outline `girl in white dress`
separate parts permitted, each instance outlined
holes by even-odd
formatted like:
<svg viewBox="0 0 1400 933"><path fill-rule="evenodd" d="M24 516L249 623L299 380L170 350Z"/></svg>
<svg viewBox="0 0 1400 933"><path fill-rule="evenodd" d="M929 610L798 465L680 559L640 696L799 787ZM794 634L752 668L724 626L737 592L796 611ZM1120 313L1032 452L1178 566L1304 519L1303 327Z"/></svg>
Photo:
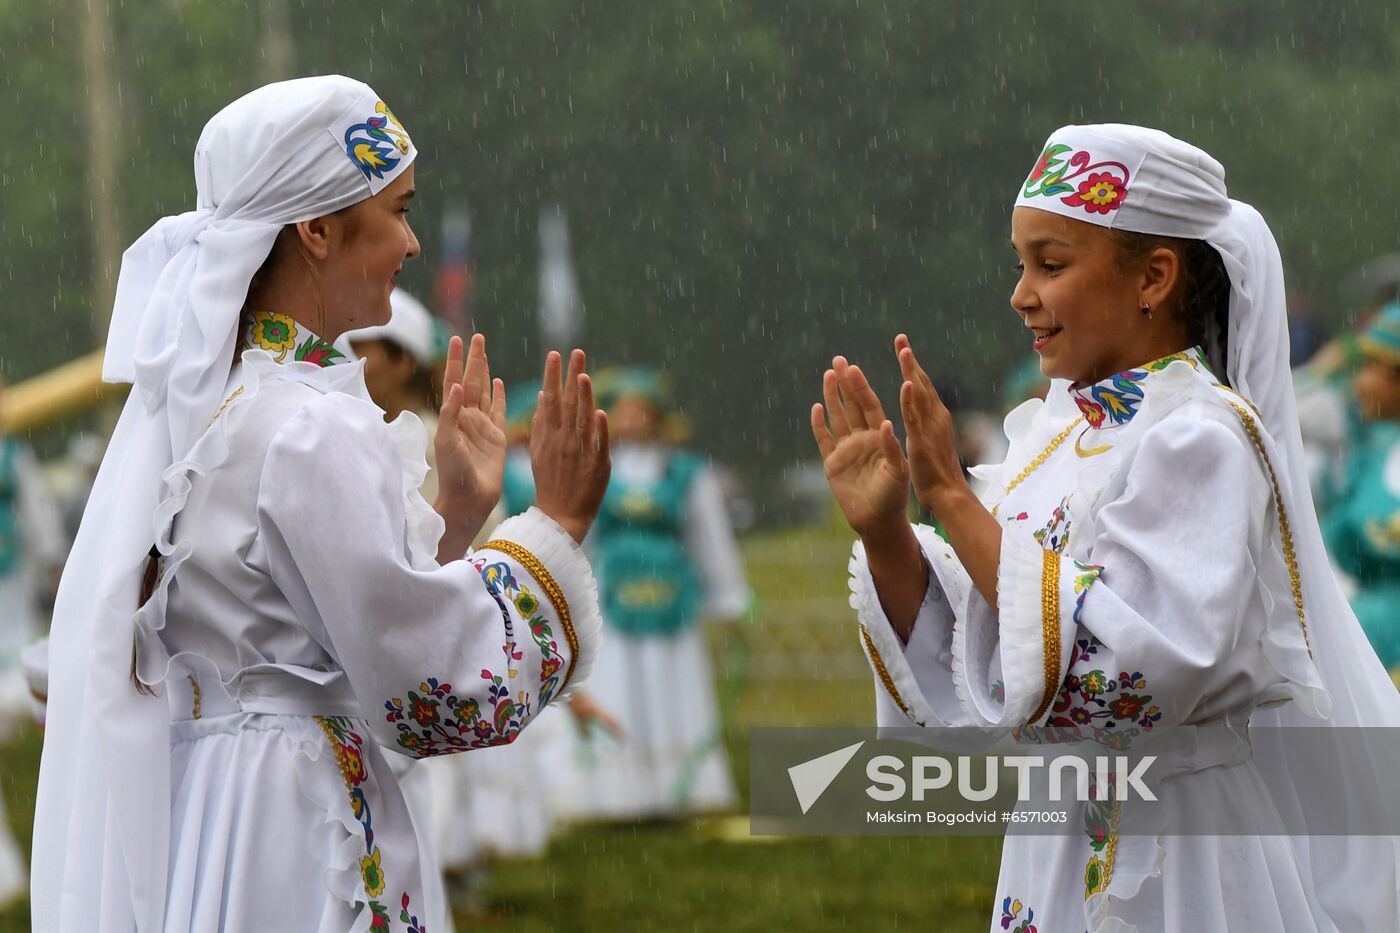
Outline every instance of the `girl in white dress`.
<svg viewBox="0 0 1400 933"><path fill-rule="evenodd" d="M1010 448L1005 463L975 470L984 490L979 498L962 476L946 411L904 336L896 340L908 458L863 374L838 356L824 378L825 405L813 406L812 425L833 492L859 538L851 563L852 603L875 678L880 725L1019 727L1032 739L1040 727L1110 745L1175 725L1224 755L1170 781L1180 798L1243 805L1289 783L1288 751L1270 725L1393 726L1400 722L1400 702L1339 593L1327 566L1307 487L1289 376L1282 269L1274 239L1256 210L1226 197L1223 168L1206 153L1157 131L1112 125L1062 128L1053 134L1016 200L1011 235L1022 273L1011 299L1053 384L1047 401L1027 401L1005 419ZM1099 797L1070 811L1073 834L1007 836L991 925L993 931L1352 931L1400 928L1394 837L1120 835L1117 827L1131 805ZM947 539L903 519L909 482L945 530Z"/></svg>
<svg viewBox="0 0 1400 933"><path fill-rule="evenodd" d="M490 378L483 338L474 336L467 360L454 338L435 443L441 490L433 507L419 496L427 434L413 414L386 425L341 337L347 330L388 321L395 276L420 250L407 220L417 150L394 114L366 84L332 75L268 85L234 102L209 121L195 151L198 209L157 223L124 257L105 365L107 379L135 384L98 478L61 585L52 633L48 718L35 833L31 911L39 931L420 931L447 914L436 884L425 878L418 835L384 752L422 757L510 743L540 710L586 676L597 650L600 623L591 571L578 547L601 501L608 472L607 431L576 350L563 387L559 354L548 357L534 445L539 507L505 525L480 550L467 548L499 495L504 452L502 383Z"/></svg>
<svg viewBox="0 0 1400 933"><path fill-rule="evenodd" d="M751 594L718 479L704 458L667 442L662 422L670 407L669 394L659 371L638 368L600 375L616 441L612 484L588 546L599 575L607 642L588 690L596 706L615 716L621 735L599 728L571 730L569 759L556 769L556 800L562 815L577 819L665 818L730 810L738 800L721 736L721 714L701 619L723 620L735 626L750 604Z"/></svg>

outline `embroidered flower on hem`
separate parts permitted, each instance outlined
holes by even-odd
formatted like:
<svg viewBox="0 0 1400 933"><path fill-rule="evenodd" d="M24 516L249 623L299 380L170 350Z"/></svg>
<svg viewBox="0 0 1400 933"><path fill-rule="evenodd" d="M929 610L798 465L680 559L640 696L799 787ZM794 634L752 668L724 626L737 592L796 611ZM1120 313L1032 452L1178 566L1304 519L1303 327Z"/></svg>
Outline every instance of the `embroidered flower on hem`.
<svg viewBox="0 0 1400 933"><path fill-rule="evenodd" d="M1086 865L1084 877L1086 901L1093 894L1101 892L1104 888L1104 873L1105 863L1096 855L1091 857Z"/></svg>
<svg viewBox="0 0 1400 933"><path fill-rule="evenodd" d="M360 863L365 890L370 897L376 897L381 894L384 888L384 878L380 864L381 859L380 850L376 847L371 854L361 859Z"/></svg>

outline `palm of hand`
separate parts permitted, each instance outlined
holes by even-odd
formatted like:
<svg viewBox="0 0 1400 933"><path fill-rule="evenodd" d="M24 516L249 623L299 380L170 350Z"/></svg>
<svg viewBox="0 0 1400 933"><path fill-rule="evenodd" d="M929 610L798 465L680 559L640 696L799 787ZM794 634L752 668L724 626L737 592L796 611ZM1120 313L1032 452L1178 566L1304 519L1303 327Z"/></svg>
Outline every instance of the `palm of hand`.
<svg viewBox="0 0 1400 933"><path fill-rule="evenodd" d="M894 457L883 441L879 428L868 428L853 431L839 440L831 454L823 461L826 477L839 506L854 530L874 527L892 516L902 516L907 503L909 478L908 464L902 459Z"/></svg>
<svg viewBox="0 0 1400 933"><path fill-rule="evenodd" d="M454 418L443 418L439 423L435 444L440 481L451 486L454 494L465 499L495 502L499 497L502 485L507 443L504 431L494 423L490 414L477 408L461 408Z"/></svg>

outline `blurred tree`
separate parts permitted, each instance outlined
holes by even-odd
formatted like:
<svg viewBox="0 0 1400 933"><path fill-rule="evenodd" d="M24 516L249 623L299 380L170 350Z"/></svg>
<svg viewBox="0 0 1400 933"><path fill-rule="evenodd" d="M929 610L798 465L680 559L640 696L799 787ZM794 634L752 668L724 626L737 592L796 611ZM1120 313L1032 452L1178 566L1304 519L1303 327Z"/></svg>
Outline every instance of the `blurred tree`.
<svg viewBox="0 0 1400 933"><path fill-rule="evenodd" d="M805 416L827 359L839 350L867 364L878 389L892 402L898 376L888 347L895 332L909 331L938 378L964 403L993 405L1001 374L1030 351L1006 299L1014 280L1008 238L1010 199L1048 132L1067 122L1131 121L1158 126L1209 149L1228 167L1232 194L1260 206L1279 236L1291 278L1315 292L1335 323L1346 308L1324 296L1355 262L1396 248L1400 177L1384 168L1400 132L1400 101L1392 90L1400 28L1389 0L1245 0L1228 6L1197 0L1112 16L1086 0L954 2L809 0L570 3L547 0L418 3L368 12L329 0L285 4L297 73L345 72L372 82L405 120L422 152L414 217L426 258L405 270L407 287L428 296L440 212L467 205L473 220L477 320L507 376L531 376L543 349L534 330L539 207L558 201L567 210L583 298L589 309L585 342L598 363L652 361L669 367L706 447L758 477L811 454ZM0 156L1 256L0 364L19 377L88 349L89 208L82 193L83 149L75 145L85 96L66 25L43 0L0 0L0 102L24 121ZM163 214L192 207L190 156L201 124L221 105L260 82L273 51L263 47L258 4L164 0L112 6L123 144L119 165L126 240Z"/></svg>

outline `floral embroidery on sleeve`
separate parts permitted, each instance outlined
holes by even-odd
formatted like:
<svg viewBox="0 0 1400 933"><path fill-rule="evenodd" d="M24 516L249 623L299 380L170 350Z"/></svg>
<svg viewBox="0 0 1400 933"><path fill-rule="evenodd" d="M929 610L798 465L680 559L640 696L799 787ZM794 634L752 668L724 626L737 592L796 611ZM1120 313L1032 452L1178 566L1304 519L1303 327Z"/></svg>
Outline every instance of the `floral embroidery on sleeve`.
<svg viewBox="0 0 1400 933"><path fill-rule="evenodd" d="M542 603L516 576L507 562L480 559L473 562L500 611L505 634L502 650L505 657L504 674L482 669L479 677L487 683L487 699L492 709L484 711L475 697L457 697L452 684L430 677L408 692L406 698L395 696L385 702L386 721L396 726L399 746L418 758L512 743L531 716L533 710L547 704L559 689L563 663L550 621L540 614ZM539 672L540 688L535 699L525 689L512 693L511 682L517 675L524 656L516 641L512 606L528 623L531 638L541 657Z"/></svg>
<svg viewBox="0 0 1400 933"><path fill-rule="evenodd" d="M1151 703L1152 695L1145 693L1147 679L1139 672L1120 672L1116 678L1108 675L1101 668L1079 673L1073 671L1074 664L1091 660L1101 646L1097 638L1091 635L1077 641L1076 657L1052 708L1048 725L1052 727L1091 727L1095 739L1103 739L1106 730L1125 731L1120 727L1127 725L1150 729L1161 717L1161 710ZM1127 738L1137 734L1137 729L1128 729Z"/></svg>

